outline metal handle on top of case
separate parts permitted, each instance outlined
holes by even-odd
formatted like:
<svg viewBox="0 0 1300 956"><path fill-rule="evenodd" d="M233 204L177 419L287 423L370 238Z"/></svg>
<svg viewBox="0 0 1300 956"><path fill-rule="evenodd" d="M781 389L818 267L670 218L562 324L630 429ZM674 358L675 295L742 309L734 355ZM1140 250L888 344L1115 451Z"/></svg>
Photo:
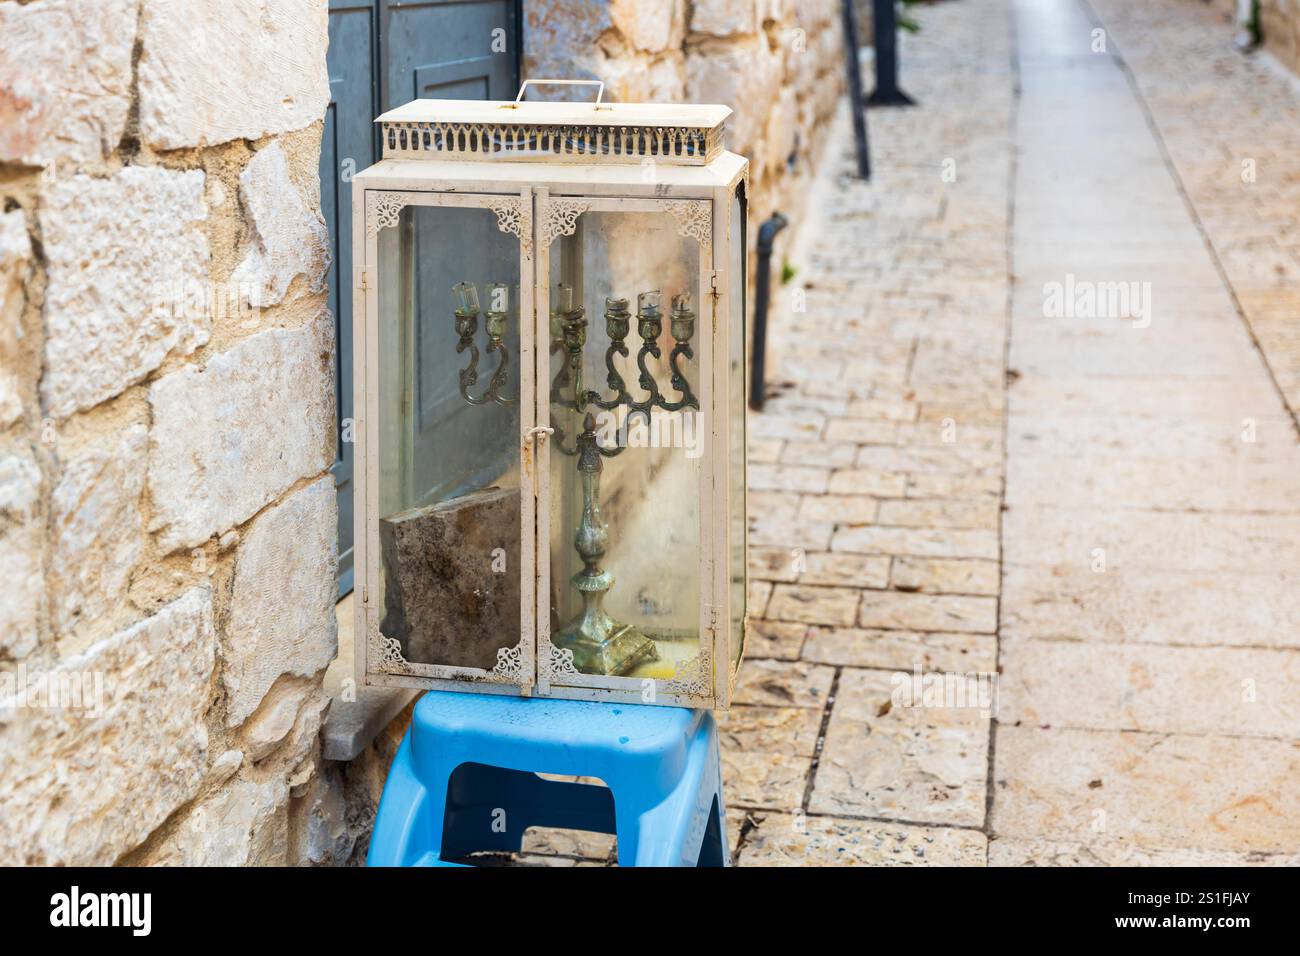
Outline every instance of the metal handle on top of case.
<svg viewBox="0 0 1300 956"><path fill-rule="evenodd" d="M595 110L609 109L611 105L602 103L603 94L605 86L604 81L594 80L566 79L530 79L524 81L519 89L513 108L523 100L526 90L530 84L537 85L563 85L567 86L594 85L598 87L597 96L593 106Z"/></svg>

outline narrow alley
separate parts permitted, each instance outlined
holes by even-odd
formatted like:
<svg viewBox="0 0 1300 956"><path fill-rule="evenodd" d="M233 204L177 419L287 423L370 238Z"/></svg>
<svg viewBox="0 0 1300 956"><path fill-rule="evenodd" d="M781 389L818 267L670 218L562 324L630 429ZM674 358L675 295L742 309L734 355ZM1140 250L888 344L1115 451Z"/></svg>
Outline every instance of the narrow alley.
<svg viewBox="0 0 1300 956"><path fill-rule="evenodd" d="M916 8L921 31L902 44L902 85L920 105L869 113L874 180L851 180L851 143L840 136L838 168L820 184L809 245L773 306L768 405L751 419L751 639L737 708L724 717L724 762L739 864L1293 864L1300 860L1300 590L1300 457L1295 420L1300 391L1300 243L1293 216L1300 199L1300 83L1231 47L1230 28L1207 8L1166 0L1134 6L1114 0L987 0Z"/></svg>

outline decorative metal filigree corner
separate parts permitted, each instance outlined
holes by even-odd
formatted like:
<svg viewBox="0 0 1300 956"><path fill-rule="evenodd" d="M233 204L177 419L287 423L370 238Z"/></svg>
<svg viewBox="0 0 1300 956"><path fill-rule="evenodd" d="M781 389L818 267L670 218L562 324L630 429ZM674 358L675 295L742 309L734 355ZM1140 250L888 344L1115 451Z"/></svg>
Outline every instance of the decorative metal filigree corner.
<svg viewBox="0 0 1300 956"><path fill-rule="evenodd" d="M705 647L694 657L677 663L672 678L664 683L663 688L666 692L699 697L709 697L712 685L712 663L711 652Z"/></svg>
<svg viewBox="0 0 1300 956"><path fill-rule="evenodd" d="M577 200L561 199L550 199L547 204L546 217L542 225L541 236L542 249L548 248L554 240L560 236L572 235L576 230L577 220L579 216L590 208L590 203Z"/></svg>
<svg viewBox="0 0 1300 956"><path fill-rule="evenodd" d="M541 657L548 681L565 678L575 677L579 674L574 663L574 657L572 649L559 647L553 644L549 644L549 652Z"/></svg>
<svg viewBox="0 0 1300 956"><path fill-rule="evenodd" d="M514 647L497 649L497 663L484 679L492 683L524 684L530 680L527 656L527 641L522 637Z"/></svg>
<svg viewBox="0 0 1300 956"><path fill-rule="evenodd" d="M496 199L488 207L495 213L500 231L510 233L516 236L525 254L530 256L532 247L532 227L531 204L518 197Z"/></svg>
<svg viewBox="0 0 1300 956"><path fill-rule="evenodd" d="M712 203L707 200L674 200L667 203L668 210L676 220L679 234L696 240L703 249L711 248L712 238Z"/></svg>
<svg viewBox="0 0 1300 956"><path fill-rule="evenodd" d="M366 204L366 234L368 238L376 236L380 230L396 225L404 208L411 203L413 194L405 192L383 191L367 191Z"/></svg>
<svg viewBox="0 0 1300 956"><path fill-rule="evenodd" d="M409 675L415 673L411 664L405 659L399 642L381 634L376 624L371 624L368 629L368 641L371 655L375 665L374 670L380 673Z"/></svg>

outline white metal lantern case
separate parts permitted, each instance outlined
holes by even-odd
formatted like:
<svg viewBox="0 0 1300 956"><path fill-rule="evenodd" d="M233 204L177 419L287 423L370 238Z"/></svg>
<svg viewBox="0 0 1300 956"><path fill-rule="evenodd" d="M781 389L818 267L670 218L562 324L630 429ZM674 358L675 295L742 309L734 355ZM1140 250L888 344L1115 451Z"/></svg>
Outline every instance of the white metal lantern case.
<svg viewBox="0 0 1300 956"><path fill-rule="evenodd" d="M418 100L380 117L384 159L353 178L355 263L356 508L358 676L364 683L710 707L729 706L745 625L744 413L747 161L723 149L724 106L603 104Z"/></svg>

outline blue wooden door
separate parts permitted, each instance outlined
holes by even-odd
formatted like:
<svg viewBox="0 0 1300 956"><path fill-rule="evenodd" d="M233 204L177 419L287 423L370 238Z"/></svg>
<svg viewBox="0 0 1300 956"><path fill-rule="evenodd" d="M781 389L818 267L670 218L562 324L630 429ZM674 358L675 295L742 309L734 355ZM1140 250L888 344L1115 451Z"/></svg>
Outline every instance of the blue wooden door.
<svg viewBox="0 0 1300 956"><path fill-rule="evenodd" d="M353 452L348 425L353 415L351 304L347 278L352 275L350 176L378 159L378 138L372 122L377 114L417 98L512 99L519 84L521 40L519 0L330 0L328 65L331 99L325 121L320 164L322 210L331 233L333 261L329 274L329 304L335 319L338 364L336 378L339 431L334 471L338 497L339 595L353 589Z"/></svg>

